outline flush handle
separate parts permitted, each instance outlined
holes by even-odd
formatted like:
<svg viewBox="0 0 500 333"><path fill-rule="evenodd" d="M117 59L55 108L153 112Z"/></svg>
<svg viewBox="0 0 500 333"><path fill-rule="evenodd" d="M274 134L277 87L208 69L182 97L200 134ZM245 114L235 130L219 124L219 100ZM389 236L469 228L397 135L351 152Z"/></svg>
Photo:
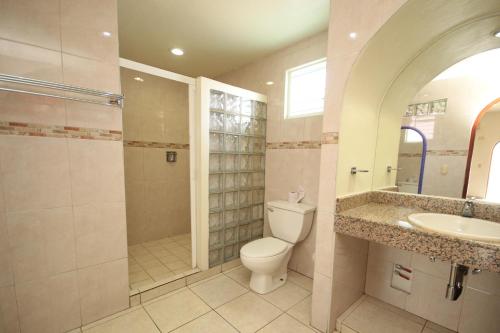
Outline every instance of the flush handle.
<svg viewBox="0 0 500 333"><path fill-rule="evenodd" d="M361 172L362 173L368 173L369 171L370 170L359 169L356 167L352 167L350 171L350 172L352 175L356 175L356 174Z"/></svg>
<svg viewBox="0 0 500 333"><path fill-rule="evenodd" d="M386 171L389 173L393 171L399 171L403 169L401 168L395 168L389 165L388 167L387 165Z"/></svg>

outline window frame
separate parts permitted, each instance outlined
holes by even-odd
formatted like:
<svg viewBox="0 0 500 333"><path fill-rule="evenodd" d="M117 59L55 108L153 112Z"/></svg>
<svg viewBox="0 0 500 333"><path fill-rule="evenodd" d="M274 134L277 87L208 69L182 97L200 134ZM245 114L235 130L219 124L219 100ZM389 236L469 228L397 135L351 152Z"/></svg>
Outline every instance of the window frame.
<svg viewBox="0 0 500 333"><path fill-rule="evenodd" d="M323 108L321 112L317 112L308 114L289 115L289 108L290 104L289 100L290 96L290 86L289 82L291 73L297 70L310 66L320 63L325 62L325 71L326 73L327 57L323 57L312 61L290 68L285 71L285 82L284 115L284 119L293 119L310 117L319 116L323 116L325 107L323 103ZM326 96L326 77L325 80L325 88L323 100Z"/></svg>

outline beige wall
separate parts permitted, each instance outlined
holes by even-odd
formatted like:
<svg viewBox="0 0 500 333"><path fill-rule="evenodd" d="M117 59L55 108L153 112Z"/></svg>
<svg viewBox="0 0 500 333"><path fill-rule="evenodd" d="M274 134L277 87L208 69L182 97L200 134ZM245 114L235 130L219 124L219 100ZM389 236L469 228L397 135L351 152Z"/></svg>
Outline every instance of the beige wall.
<svg viewBox="0 0 500 333"><path fill-rule="evenodd" d="M126 97L126 102L123 111L124 140L126 140L124 151L125 159L125 182L127 209L127 225L129 245L190 232L189 149L189 132L188 85L183 83L127 69L121 67L121 79L123 92ZM177 151L177 163L166 163L166 151ZM144 147L151 142L158 143L160 148ZM143 82L136 81L133 77L142 77Z"/></svg>
<svg viewBox="0 0 500 333"><path fill-rule="evenodd" d="M319 166L320 154L319 143L321 136L322 116L291 119L284 119L284 102L285 70L326 56L327 33L324 32L268 56L252 64L220 76L217 80L267 95L268 99L267 130L267 143L285 142L296 143L302 141L314 142L319 147L314 149L266 149L266 201L277 200L287 200L288 192L297 190L299 186L304 187L306 194L304 202L317 205L317 194L319 183ZM308 237L294 248L289 267L311 277L313 276L316 224L314 220L312 229ZM270 234L266 214L265 229L265 236ZM265 85L266 81L273 81L275 85L269 86Z"/></svg>
<svg viewBox="0 0 500 333"><path fill-rule="evenodd" d="M498 142L500 142L500 114L499 110L494 112L487 112L481 120L476 132L476 136L471 164L470 178L469 179L468 195L484 198L488 187L488 182L493 149Z"/></svg>
<svg viewBox="0 0 500 333"><path fill-rule="evenodd" d="M335 199L338 194L337 183L337 170L341 165L337 160L339 145L334 142L321 145L320 176L318 199L317 234L315 255L316 259L312 303L312 325L323 332L334 331L336 318L363 294L366 265L367 242L349 237L334 234ZM364 46L375 33L405 1L390 0L384 1L362 0L354 6L350 0L332 0L331 5L331 12L329 28L327 76L325 103L325 113L323 117L323 134L338 134L345 91L351 69ZM361 138L365 137L364 133L355 129L345 129L351 130ZM358 36L354 41L348 37L351 32L357 32ZM363 140L360 143L363 148Z"/></svg>
<svg viewBox="0 0 500 333"><path fill-rule="evenodd" d="M126 308L128 304L128 287L123 160L123 148L121 140L121 109L11 93L0 93L0 121L12 123L4 125L0 143L0 332L63 332ZM118 59L117 18L116 0L99 1L50 0L46 1L0 1L0 73L11 74L120 93ZM35 134L31 135L16 135L13 126ZM101 35L102 31L111 31L111 37L106 38ZM36 90L33 86L16 86L21 89Z"/></svg>

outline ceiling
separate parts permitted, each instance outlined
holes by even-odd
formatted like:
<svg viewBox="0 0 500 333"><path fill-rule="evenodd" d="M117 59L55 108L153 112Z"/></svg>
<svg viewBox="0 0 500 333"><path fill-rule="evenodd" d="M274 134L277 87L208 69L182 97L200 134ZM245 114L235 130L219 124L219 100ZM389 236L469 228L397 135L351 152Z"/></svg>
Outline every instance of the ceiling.
<svg viewBox="0 0 500 333"><path fill-rule="evenodd" d="M329 0L254 0L250 1L236 0L192 0L188 1L174 0L118 0L118 10L120 57L146 64L193 77L200 76L214 77L252 62L266 55L327 29L329 13ZM170 49L175 47L183 49L186 53L181 57L170 54Z"/></svg>

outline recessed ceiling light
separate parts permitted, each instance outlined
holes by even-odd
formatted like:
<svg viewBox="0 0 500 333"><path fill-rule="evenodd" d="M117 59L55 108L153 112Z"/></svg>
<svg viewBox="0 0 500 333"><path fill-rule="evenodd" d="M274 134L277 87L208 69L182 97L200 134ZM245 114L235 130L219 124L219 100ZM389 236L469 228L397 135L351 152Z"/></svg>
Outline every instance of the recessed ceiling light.
<svg viewBox="0 0 500 333"><path fill-rule="evenodd" d="M107 37L111 37L112 34L110 33L112 32L104 31L102 32L102 36Z"/></svg>
<svg viewBox="0 0 500 333"><path fill-rule="evenodd" d="M171 53L177 56L181 56L185 53L184 52L182 49L178 48L173 48L172 50L171 48Z"/></svg>
<svg viewBox="0 0 500 333"><path fill-rule="evenodd" d="M274 84L274 82L272 81L268 81L267 80L266 85L270 85L269 86Z"/></svg>
<svg viewBox="0 0 500 333"><path fill-rule="evenodd" d="M349 33L349 38L354 39L358 38L357 37L357 33L356 32L353 32Z"/></svg>
<svg viewBox="0 0 500 333"><path fill-rule="evenodd" d="M140 77L134 77L134 80L141 82L145 82L143 81L145 80Z"/></svg>
<svg viewBox="0 0 500 333"><path fill-rule="evenodd" d="M500 31L498 31L494 33L494 36L498 38L500 38Z"/></svg>

